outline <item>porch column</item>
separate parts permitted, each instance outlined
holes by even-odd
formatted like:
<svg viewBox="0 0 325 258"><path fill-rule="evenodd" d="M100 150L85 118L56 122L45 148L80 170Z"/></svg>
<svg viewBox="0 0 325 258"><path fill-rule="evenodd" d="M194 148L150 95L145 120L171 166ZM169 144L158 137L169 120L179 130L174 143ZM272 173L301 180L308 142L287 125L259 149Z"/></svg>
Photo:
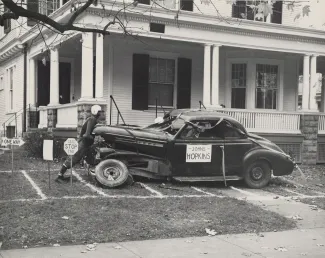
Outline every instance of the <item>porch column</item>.
<svg viewBox="0 0 325 258"><path fill-rule="evenodd" d="M82 63L81 94L81 98L78 100L86 100L93 99L93 33L83 33L82 36Z"/></svg>
<svg viewBox="0 0 325 258"><path fill-rule="evenodd" d="M59 53L58 49L55 48L50 50L50 102L49 106L58 105L59 103Z"/></svg>
<svg viewBox="0 0 325 258"><path fill-rule="evenodd" d="M30 105L33 106L36 104L36 78L35 73L36 67L36 63L34 58L30 58L32 59L29 59L29 99L28 104L32 104Z"/></svg>
<svg viewBox="0 0 325 258"><path fill-rule="evenodd" d="M310 94L309 105L309 109L314 111L318 111L318 105L317 107L316 97L318 85L317 70L317 55L313 55L311 58L310 75Z"/></svg>
<svg viewBox="0 0 325 258"><path fill-rule="evenodd" d="M212 87L211 91L212 101L211 101L212 106L219 106L219 61L220 45L213 45L212 65Z"/></svg>
<svg viewBox="0 0 325 258"><path fill-rule="evenodd" d="M309 55L305 55L304 57L303 66L303 80L302 99L302 110L308 110L309 105L310 87L309 79L310 67L310 57Z"/></svg>
<svg viewBox="0 0 325 258"><path fill-rule="evenodd" d="M267 23L271 23L271 14L268 14L267 18L266 16L266 21ZM268 5L271 5L272 4L271 0L268 0Z"/></svg>
<svg viewBox="0 0 325 258"><path fill-rule="evenodd" d="M211 46L210 44L206 44L204 48L204 69L203 88L203 104L207 107L211 105Z"/></svg>
<svg viewBox="0 0 325 258"><path fill-rule="evenodd" d="M104 42L103 39L103 35L99 34L97 34L96 41L96 86L95 95L96 99L102 99L103 97L103 65L104 67L103 58L104 54L103 53L103 46Z"/></svg>

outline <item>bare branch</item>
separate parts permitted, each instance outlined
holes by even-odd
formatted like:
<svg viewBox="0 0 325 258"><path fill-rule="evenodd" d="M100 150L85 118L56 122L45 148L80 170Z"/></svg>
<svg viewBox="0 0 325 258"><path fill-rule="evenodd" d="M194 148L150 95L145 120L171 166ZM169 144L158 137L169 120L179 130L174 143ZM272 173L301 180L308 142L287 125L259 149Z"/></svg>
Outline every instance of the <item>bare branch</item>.
<svg viewBox="0 0 325 258"><path fill-rule="evenodd" d="M73 22L77 19L77 17L85 11L90 5L94 3L95 0L87 0L87 2L81 7L75 11L67 23L67 26L72 26Z"/></svg>
<svg viewBox="0 0 325 258"><path fill-rule="evenodd" d="M73 23L79 15L87 9L95 0L88 0L83 6L76 10L76 11L72 16L68 22L64 24L59 23L50 18L45 15L32 11L23 8L15 3L11 0L2 0L3 4L12 12L10 13L6 13L0 16L0 22L4 23L4 20L11 19L17 19L20 17L24 17L28 18L33 19L43 24L47 24L56 30L61 33L71 30L83 32L89 32L100 33L104 35L109 35L110 33L106 30L97 29L91 28L84 28L78 27L73 25Z"/></svg>

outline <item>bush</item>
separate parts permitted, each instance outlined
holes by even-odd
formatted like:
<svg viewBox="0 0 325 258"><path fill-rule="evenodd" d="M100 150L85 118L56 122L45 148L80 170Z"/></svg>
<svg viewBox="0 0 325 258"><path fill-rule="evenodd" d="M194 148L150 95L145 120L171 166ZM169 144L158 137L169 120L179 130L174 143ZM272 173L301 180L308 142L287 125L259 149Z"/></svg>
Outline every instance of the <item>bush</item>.
<svg viewBox="0 0 325 258"><path fill-rule="evenodd" d="M53 158L56 159L60 159L65 157L66 155L64 152L63 148L63 144L66 139L61 138L53 137L53 134L45 130L37 130L26 133L24 137L25 145L24 143L24 148L27 153L27 156L32 157L39 158L43 158L43 141L46 140L53 140Z"/></svg>

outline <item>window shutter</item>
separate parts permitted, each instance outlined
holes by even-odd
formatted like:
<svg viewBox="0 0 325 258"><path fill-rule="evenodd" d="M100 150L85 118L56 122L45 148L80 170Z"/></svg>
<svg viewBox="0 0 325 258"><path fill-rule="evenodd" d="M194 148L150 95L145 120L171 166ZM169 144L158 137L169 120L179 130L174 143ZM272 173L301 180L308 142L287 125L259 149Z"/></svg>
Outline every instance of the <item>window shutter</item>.
<svg viewBox="0 0 325 258"><path fill-rule="evenodd" d="M141 4L150 5L150 0L139 0L138 3Z"/></svg>
<svg viewBox="0 0 325 258"><path fill-rule="evenodd" d="M11 19L8 19L4 21L4 33L7 34L11 31ZM4 8L4 13L8 12L9 10L5 5Z"/></svg>
<svg viewBox="0 0 325 258"><path fill-rule="evenodd" d="M181 0L180 3L180 9L182 10L189 11L193 11L193 0Z"/></svg>
<svg viewBox="0 0 325 258"><path fill-rule="evenodd" d="M132 109L135 110L147 110L148 108L148 99L149 77L149 55L145 54L133 54L133 63L132 86Z"/></svg>
<svg viewBox="0 0 325 258"><path fill-rule="evenodd" d="M191 80L192 65L192 61L191 59L183 58L179 58L178 61L178 75L177 96L177 108L190 108L191 100L191 84L192 78Z"/></svg>
<svg viewBox="0 0 325 258"><path fill-rule="evenodd" d="M39 11L39 0L27 0L27 10L38 13ZM32 26L36 25L36 21L34 19L28 18L27 19L27 24L28 26Z"/></svg>

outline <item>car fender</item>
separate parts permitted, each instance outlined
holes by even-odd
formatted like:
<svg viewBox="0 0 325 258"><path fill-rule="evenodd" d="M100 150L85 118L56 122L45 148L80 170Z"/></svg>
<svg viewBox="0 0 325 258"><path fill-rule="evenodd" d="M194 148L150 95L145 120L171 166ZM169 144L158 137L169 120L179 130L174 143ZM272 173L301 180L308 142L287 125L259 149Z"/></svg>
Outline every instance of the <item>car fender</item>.
<svg viewBox="0 0 325 258"><path fill-rule="evenodd" d="M114 153L110 154L105 157L105 159L114 159L121 160L123 163L123 160L131 160L134 162L147 162L148 166L145 168L142 167L140 168L136 166L132 166L132 164L125 164L130 168L136 169L163 176L168 176L170 175L172 170L172 166L170 162L168 160L154 156L139 153L127 151L117 151Z"/></svg>
<svg viewBox="0 0 325 258"><path fill-rule="evenodd" d="M292 160L289 159L288 156L278 152L262 148L256 148L246 153L246 154L243 159L243 167L245 172L249 166L254 162L258 160L262 160L267 162L270 166L270 167L273 171L273 174L276 176L286 175L291 174L294 168L294 164Z"/></svg>

